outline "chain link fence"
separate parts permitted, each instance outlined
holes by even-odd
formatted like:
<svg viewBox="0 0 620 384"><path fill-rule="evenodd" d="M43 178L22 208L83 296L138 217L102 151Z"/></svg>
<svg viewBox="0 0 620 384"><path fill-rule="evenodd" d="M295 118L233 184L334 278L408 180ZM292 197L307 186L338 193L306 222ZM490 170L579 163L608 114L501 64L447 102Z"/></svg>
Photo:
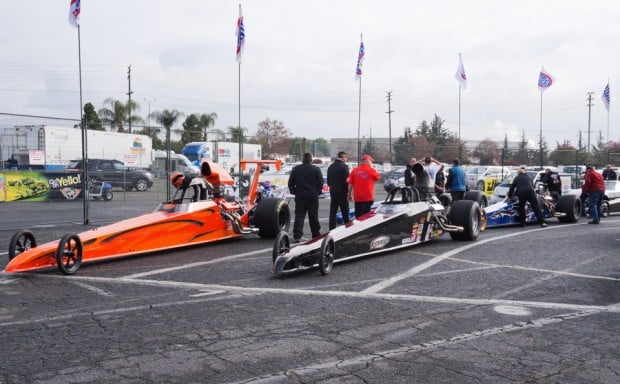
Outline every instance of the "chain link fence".
<svg viewBox="0 0 620 384"><path fill-rule="evenodd" d="M119 157L110 167L118 167L114 181L101 179L102 172L88 171L87 179L83 170L67 169L70 160L82 159L80 120L0 113L0 204L0 229L16 229L25 226L32 227L65 223L78 223L100 225L136 216L153 211L159 203L167 200L170 190L168 181L169 171L159 172L159 178L153 178L152 185L141 191L129 185L134 170L146 171L151 167L151 148L142 148L141 135L134 135L131 143L121 142L108 132L98 131L88 131L91 138L87 148L94 148L89 154L89 159ZM105 200L100 192L101 182L111 182L112 200ZM85 193L86 188L93 193ZM17 164L12 161L11 156L16 160Z"/></svg>

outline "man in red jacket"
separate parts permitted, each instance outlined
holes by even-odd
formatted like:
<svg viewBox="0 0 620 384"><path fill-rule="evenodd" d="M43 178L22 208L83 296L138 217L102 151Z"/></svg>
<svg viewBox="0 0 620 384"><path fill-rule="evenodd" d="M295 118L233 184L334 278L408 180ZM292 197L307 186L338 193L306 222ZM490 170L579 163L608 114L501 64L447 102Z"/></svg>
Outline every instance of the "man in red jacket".
<svg viewBox="0 0 620 384"><path fill-rule="evenodd" d="M605 185L603 177L600 173L597 172L591 164L587 164L586 169L586 173L584 179L584 183L582 187L582 193L587 194L588 198L589 210L591 219L587 224L599 224L601 215L600 207L605 190Z"/></svg>
<svg viewBox="0 0 620 384"><path fill-rule="evenodd" d="M359 166L352 170L347 181L349 185L348 188L348 197L350 201L354 201L355 216L358 218L362 215L369 212L374 201L374 183L376 180L380 180L380 175L372 166L372 161L374 160L369 154L364 154L361 159L361 163Z"/></svg>

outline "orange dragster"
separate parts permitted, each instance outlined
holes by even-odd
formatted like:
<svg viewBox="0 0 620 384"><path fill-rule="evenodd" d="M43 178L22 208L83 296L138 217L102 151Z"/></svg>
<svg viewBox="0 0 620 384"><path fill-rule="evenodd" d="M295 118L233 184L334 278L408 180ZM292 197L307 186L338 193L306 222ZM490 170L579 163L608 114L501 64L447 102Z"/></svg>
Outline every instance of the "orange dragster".
<svg viewBox="0 0 620 384"><path fill-rule="evenodd" d="M29 230L20 230L13 235L9 245L9 262L4 272L23 272L52 267L56 267L64 274L74 274L83 262L92 262L199 244L256 233L261 237L273 238L282 230L287 230L290 224L290 211L286 200L278 198L261 198L257 193L260 171L265 164L273 164L279 171L282 161L250 160L241 160L243 171L250 164L257 164L257 169L252 178L248 196L241 202L225 191L231 191L235 180L221 166L204 159L201 165L201 176L193 178L177 173L171 174L171 182L177 187L172 200L161 203L154 212L76 234L68 233L61 239L37 246L34 235Z"/></svg>

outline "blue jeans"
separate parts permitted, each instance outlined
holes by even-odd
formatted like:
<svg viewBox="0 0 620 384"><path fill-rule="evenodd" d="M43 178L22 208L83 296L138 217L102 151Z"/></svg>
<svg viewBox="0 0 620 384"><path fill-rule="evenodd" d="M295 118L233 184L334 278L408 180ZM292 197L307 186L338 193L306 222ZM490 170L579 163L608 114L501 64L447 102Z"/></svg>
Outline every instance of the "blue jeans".
<svg viewBox="0 0 620 384"><path fill-rule="evenodd" d="M590 215L593 221L598 222L600 221L601 214L601 210L600 206L603 195L603 191L594 191L589 193L588 199Z"/></svg>

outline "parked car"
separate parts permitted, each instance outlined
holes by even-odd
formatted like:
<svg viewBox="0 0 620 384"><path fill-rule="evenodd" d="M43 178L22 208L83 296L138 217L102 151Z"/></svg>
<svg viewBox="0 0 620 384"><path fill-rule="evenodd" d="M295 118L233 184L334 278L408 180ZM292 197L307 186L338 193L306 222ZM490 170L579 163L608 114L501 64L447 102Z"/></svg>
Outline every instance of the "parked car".
<svg viewBox="0 0 620 384"><path fill-rule="evenodd" d="M495 187L493 193L489 199L489 203L493 204L503 200L507 197L507 193L511 185L514 178L517 174L517 170L511 170L508 176L500 183ZM538 173L541 172L525 170L526 172L534 182L538 181Z"/></svg>
<svg viewBox="0 0 620 384"><path fill-rule="evenodd" d="M481 190L485 191L485 184L488 178L493 179L496 183L500 183L510 174L510 170L508 167L496 166L490 166L485 169L483 173L478 175L475 186L475 189ZM490 192L492 193L492 189Z"/></svg>
<svg viewBox="0 0 620 384"><path fill-rule="evenodd" d="M153 186L154 177L152 173L144 170L131 168L124 165L124 163L118 160L100 159L88 159L88 175L91 181L100 182L106 182L112 185L112 187L121 187L128 191L134 189L140 192L145 191ZM82 172L84 168L82 159L70 161L66 169L70 171L77 171Z"/></svg>
<svg viewBox="0 0 620 384"><path fill-rule="evenodd" d="M391 170L389 171L385 171L380 175L382 175L382 179L386 180L389 179L397 180L402 177L404 177L404 173L406 168L406 166L402 165L392 165Z"/></svg>
<svg viewBox="0 0 620 384"><path fill-rule="evenodd" d="M505 199L513 179L517 174L517 170L512 170L506 178L499 184L495 187L492 195L489 199L490 204L496 203ZM569 193L571 189L573 175L562 173L558 173L562 181L562 190L563 194ZM541 171L526 170L526 174L532 179L535 187L538 188L540 184L544 184L541 179L545 172ZM557 173L558 169L554 167L548 167Z"/></svg>
<svg viewBox="0 0 620 384"><path fill-rule="evenodd" d="M479 166L465 165L466 166L462 166L466 174L466 184L469 189L476 189L476 183L478 179L478 178L484 171L484 167Z"/></svg>

